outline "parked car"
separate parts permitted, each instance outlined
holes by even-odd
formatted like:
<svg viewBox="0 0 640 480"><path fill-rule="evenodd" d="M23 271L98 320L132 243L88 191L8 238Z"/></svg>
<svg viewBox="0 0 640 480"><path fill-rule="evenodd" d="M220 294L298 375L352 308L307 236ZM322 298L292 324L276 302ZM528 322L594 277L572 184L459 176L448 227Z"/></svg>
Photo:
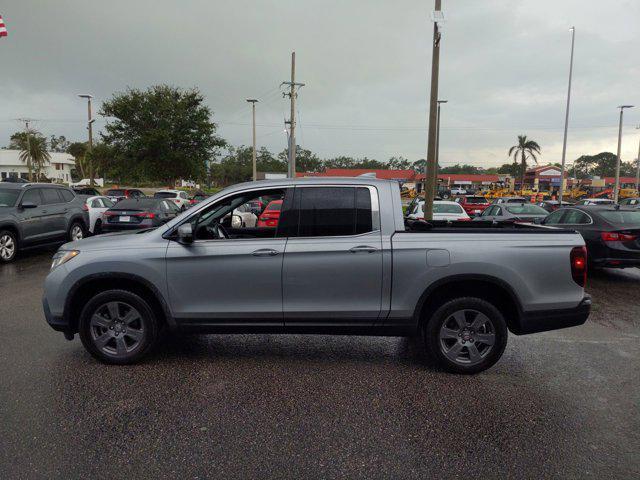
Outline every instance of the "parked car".
<svg viewBox="0 0 640 480"><path fill-rule="evenodd" d="M481 215L474 218L475 221L484 221L503 222L507 221L518 222L539 222L546 218L548 213L545 209L537 205L526 203L507 203L499 205L492 205L484 211Z"/></svg>
<svg viewBox="0 0 640 480"><path fill-rule="evenodd" d="M556 200L545 200L536 204L543 208L548 212L552 212L560 208L560 201ZM562 206L571 206L575 205L575 202L564 200L562 202Z"/></svg>
<svg viewBox="0 0 640 480"><path fill-rule="evenodd" d="M631 206L636 208L640 208L640 198L626 198L619 201L619 205L624 206Z"/></svg>
<svg viewBox="0 0 640 480"><path fill-rule="evenodd" d="M482 196L466 195L467 196L462 196L455 199L455 202L460 204L469 216L475 216L481 214L490 204L486 198Z"/></svg>
<svg viewBox="0 0 640 480"><path fill-rule="evenodd" d="M102 224L102 232L109 232L127 230L137 230L157 227L166 223L176 217L181 212L174 203L167 199L149 198L143 198L141 199L128 199L118 202L104 213L104 220Z"/></svg>
<svg viewBox="0 0 640 480"><path fill-rule="evenodd" d="M130 199L145 198L145 194L141 190L135 189L109 189L105 194L110 200L114 202L118 202L125 199Z"/></svg>
<svg viewBox="0 0 640 480"><path fill-rule="evenodd" d="M584 238L588 253L588 262L593 267L625 268L630 267L640 267L640 211L632 207L608 206L610 205L590 206L577 205L573 207L560 209L552 213L542 222L544 225L566 227L578 231Z"/></svg>
<svg viewBox="0 0 640 480"><path fill-rule="evenodd" d="M467 194L467 190L465 187L457 186L453 186L450 191L451 193L451 195L465 195Z"/></svg>
<svg viewBox="0 0 640 480"><path fill-rule="evenodd" d="M172 202L182 211L186 210L190 206L190 202L188 196L186 192L181 190L159 190L154 194L154 198L166 199Z"/></svg>
<svg viewBox="0 0 640 480"><path fill-rule="evenodd" d="M575 205L592 205L590 206L597 205L614 205L615 203L612 199L604 198L585 198L587 199L582 199L578 201Z"/></svg>
<svg viewBox="0 0 640 480"><path fill-rule="evenodd" d="M195 193L189 200L189 205L191 206L199 204L201 202L207 198L209 196L203 193Z"/></svg>
<svg viewBox="0 0 640 480"><path fill-rule="evenodd" d="M102 232L102 226L105 220L104 215L108 209L114 207L115 203L105 196L92 196L86 198L85 205L89 215L89 231L93 234L98 234Z"/></svg>
<svg viewBox="0 0 640 480"><path fill-rule="evenodd" d="M527 203L528 201L527 199L521 196L512 196L510 197L499 197L494 199L491 203L493 205L497 204L512 203L519 203L517 204Z"/></svg>
<svg viewBox="0 0 640 480"><path fill-rule="evenodd" d="M6 263L14 260L18 251L46 244L83 239L86 233L89 222L88 212L82 209L84 204L69 188L53 184L21 183L3 182L0 186L0 263Z"/></svg>
<svg viewBox="0 0 640 480"><path fill-rule="evenodd" d="M460 204L452 201L434 201L433 206L433 220L458 221L469 221L470 217L465 211ZM408 213L407 218L410 220L424 220L424 200L420 200L415 206L412 212Z"/></svg>
<svg viewBox="0 0 640 480"><path fill-rule="evenodd" d="M84 186L74 186L76 187L72 187L72 189L76 195L97 196L101 196L101 194L96 188Z"/></svg>
<svg viewBox="0 0 640 480"><path fill-rule="evenodd" d="M258 218L257 226L263 228L267 227L272 228L278 226L283 200L275 200L270 202L269 202L264 210Z"/></svg>
<svg viewBox="0 0 640 480"><path fill-rule="evenodd" d="M85 348L103 363L128 364L142 359L156 343L161 329L207 333L226 332L391 335L414 336L421 333L430 354L449 372L477 373L496 363L506 347L508 332L524 334L584 324L589 314L591 301L583 289L586 278L586 251L583 238L572 229L552 229L535 225L452 223L423 230L404 226L399 185L394 181L372 178L316 178L267 180L230 186L159 228L130 235L99 236L68 243L55 254L51 271L45 280L43 303L47 323L70 339L78 332ZM278 227L234 228L223 222L234 209L255 198L281 199Z"/></svg>

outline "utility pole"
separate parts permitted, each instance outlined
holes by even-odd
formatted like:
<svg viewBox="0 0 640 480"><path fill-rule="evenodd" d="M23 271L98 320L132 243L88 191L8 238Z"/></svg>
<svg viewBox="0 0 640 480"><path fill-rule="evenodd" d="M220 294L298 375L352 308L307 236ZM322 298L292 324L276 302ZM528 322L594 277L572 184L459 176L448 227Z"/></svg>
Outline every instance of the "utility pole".
<svg viewBox="0 0 640 480"><path fill-rule="evenodd" d="M247 99L246 101L252 104L252 142L253 146L252 153L253 177L253 181L257 181L257 163L256 140L256 115L255 117L257 99Z"/></svg>
<svg viewBox="0 0 640 480"><path fill-rule="evenodd" d="M639 139L638 156L636 162L637 163L636 182L636 190L640 195L640 141ZM636 130L640 130L640 125L638 125L637 127L636 125Z"/></svg>
<svg viewBox="0 0 640 480"><path fill-rule="evenodd" d="M562 205L564 190L564 182L566 153L567 139L568 127L569 113L572 78L572 74L574 51L575 31L575 27L571 27L570 29L572 33L571 47L570 62L569 77L567 99L564 132L562 156L560 185L559 194L559 205Z"/></svg>
<svg viewBox="0 0 640 480"><path fill-rule="evenodd" d="M90 154L92 151L93 142L92 137L92 125L95 120L92 117L92 110L91 103L92 95L88 94L78 94L78 97L87 99L88 113L88 153ZM90 157L89 166L89 176L90 186L94 186L94 176L93 161Z"/></svg>
<svg viewBox="0 0 640 480"><path fill-rule="evenodd" d="M633 105L622 105L618 107L620 109L619 122L619 129L618 138L617 153L615 174L614 193L614 203L618 203L619 196L620 182L620 175L621 153L622 126L623 124L623 113L624 109L629 108L633 108Z"/></svg>
<svg viewBox="0 0 640 480"><path fill-rule="evenodd" d="M22 118L17 120L25 123L25 132L27 147L27 151L28 153L27 158L28 178L29 182L33 182L32 171L32 167L33 169L31 158L31 154L32 154L30 146L30 136L29 123L33 120L26 118Z"/></svg>
<svg viewBox="0 0 640 480"><path fill-rule="evenodd" d="M304 83L295 83L295 50L291 55L291 80L288 82L284 82L280 85L289 85L290 89L290 93L284 93L283 96L289 96L290 100L290 117L289 121L285 121L285 124L288 124L290 128L289 133L288 162L288 178L295 178L296 174L296 151L295 128L296 124L295 115L295 105L297 96L296 87L301 87L305 85Z"/></svg>
<svg viewBox="0 0 640 480"><path fill-rule="evenodd" d="M440 135L440 126L441 108L441 104L449 102L446 100L437 100L437 123L436 146L436 191L438 185L437 176L439 165L439 157Z"/></svg>
<svg viewBox="0 0 640 480"><path fill-rule="evenodd" d="M432 60L430 103L428 134L427 161L425 169L425 199L424 218L428 221L433 219L433 204L437 179L436 146L437 109L440 47L441 34L439 30L438 22L442 21L441 4L441 0L435 0L435 9L433 13L433 20L434 24L433 31Z"/></svg>

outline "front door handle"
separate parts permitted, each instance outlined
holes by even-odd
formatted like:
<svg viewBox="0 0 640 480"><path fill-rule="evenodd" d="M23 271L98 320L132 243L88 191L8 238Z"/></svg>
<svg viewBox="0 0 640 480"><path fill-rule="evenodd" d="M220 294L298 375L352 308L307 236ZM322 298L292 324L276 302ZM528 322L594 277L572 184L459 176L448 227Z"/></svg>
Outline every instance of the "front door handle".
<svg viewBox="0 0 640 480"><path fill-rule="evenodd" d="M274 256L279 254L279 252L273 249L260 249L253 252L252 253L253 256L263 257L268 256Z"/></svg>
<svg viewBox="0 0 640 480"><path fill-rule="evenodd" d="M354 247L349 250L350 253L373 253L377 251L378 249L374 247L370 246L362 245L363 246L358 246Z"/></svg>

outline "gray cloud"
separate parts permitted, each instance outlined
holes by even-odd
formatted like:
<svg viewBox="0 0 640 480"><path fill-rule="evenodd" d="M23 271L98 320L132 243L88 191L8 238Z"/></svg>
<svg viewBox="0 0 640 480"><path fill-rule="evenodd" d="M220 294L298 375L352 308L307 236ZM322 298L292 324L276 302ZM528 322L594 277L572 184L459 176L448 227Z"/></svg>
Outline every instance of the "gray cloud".
<svg viewBox="0 0 640 480"><path fill-rule="evenodd" d="M84 139L85 106L74 94L92 92L98 101L129 86L142 88L160 82L202 89L220 125L220 133L233 144L250 143L250 112L244 98L263 94L258 109L258 142L277 152L287 144L282 123L289 107L277 88L289 75L289 51L296 49L298 79L306 83L299 96L300 125L298 142L325 157L344 154L384 159L399 154L414 160L425 156L432 2L423 0L282 1L66 1L6 0L1 9L10 37L0 39L0 145L20 126L12 119L26 115L40 120L35 125L46 134L63 134L72 139ZM628 161L637 155L640 117L640 68L638 61L640 1L551 0L509 1L443 0L447 21L442 44L440 97L449 99L442 116L441 162L445 164L465 162L488 166L506 162L506 151L520 132L536 139L543 147L543 161L560 161L571 25L577 27L575 64L568 158L604 150L616 151L618 103L636 103L639 109L626 113L623 158Z"/></svg>

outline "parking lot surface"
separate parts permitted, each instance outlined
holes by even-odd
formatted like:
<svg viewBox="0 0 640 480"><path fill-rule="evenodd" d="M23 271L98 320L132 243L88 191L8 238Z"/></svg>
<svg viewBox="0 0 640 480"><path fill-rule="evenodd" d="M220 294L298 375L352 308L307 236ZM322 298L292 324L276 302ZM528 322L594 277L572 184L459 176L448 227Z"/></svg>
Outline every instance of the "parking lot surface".
<svg viewBox="0 0 640 480"><path fill-rule="evenodd" d="M166 339L156 353L140 365L125 367L100 365L84 351L78 338L70 343L46 325L41 310L42 282L48 271L52 249L26 253L13 264L0 266L0 315L3 338L0 353L0 478L429 478L639 478L640 467L640 270L601 271L590 278L588 289L595 299L591 319L582 327L522 337L511 336L503 359L489 371L475 376L457 376L438 371L423 354L420 342L416 339L314 336L238 335L185 336Z"/></svg>

